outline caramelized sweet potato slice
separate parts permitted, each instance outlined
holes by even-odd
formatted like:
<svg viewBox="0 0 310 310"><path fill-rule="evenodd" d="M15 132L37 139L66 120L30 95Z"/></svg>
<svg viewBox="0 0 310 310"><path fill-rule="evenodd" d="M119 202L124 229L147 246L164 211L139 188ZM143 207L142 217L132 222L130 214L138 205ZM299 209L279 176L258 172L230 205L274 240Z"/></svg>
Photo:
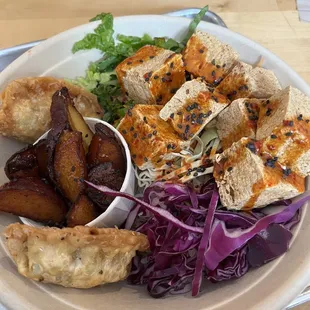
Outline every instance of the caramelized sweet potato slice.
<svg viewBox="0 0 310 310"><path fill-rule="evenodd" d="M71 131L65 130L60 137L55 150L53 168L54 166L54 173L56 184L59 189L67 199L74 203L82 192L84 188L84 180L87 175L87 171L85 153L83 146L82 137L82 133L75 131Z"/></svg>
<svg viewBox="0 0 310 310"><path fill-rule="evenodd" d="M11 213L18 216L22 216L40 222L47 223L51 225L55 225L64 221L67 212L67 208L65 204L50 185L47 184L38 178L22 178L5 183L0 189L0 211Z"/></svg>
<svg viewBox="0 0 310 310"><path fill-rule="evenodd" d="M103 185L108 187L114 190L120 190L124 181L124 177L120 171L113 168L111 163L105 163L97 166L90 170L88 177L88 180L96 185ZM93 188L87 188L87 193L91 200L104 210L108 207L111 202L113 201L114 197L108 196L104 194Z"/></svg>
<svg viewBox="0 0 310 310"><path fill-rule="evenodd" d="M72 130L81 132L82 134L83 142L86 154L88 151L88 149L91 142L93 136L93 132L92 132L82 116L74 106L73 101L72 99L67 108L70 126Z"/></svg>
<svg viewBox="0 0 310 310"><path fill-rule="evenodd" d="M99 214L95 206L86 195L81 195L77 200L76 202L71 208L67 215L67 225L68 227L72 227L80 225L85 225L95 219Z"/></svg>
<svg viewBox="0 0 310 310"><path fill-rule="evenodd" d="M47 141L45 138L44 140L40 140L38 144L36 144L36 155L38 166L39 171L39 175L43 178L47 178L49 177L48 170L48 156L47 145Z"/></svg>
<svg viewBox="0 0 310 310"><path fill-rule="evenodd" d="M39 169L36 154L36 146L30 145L12 155L7 161L4 169L6 175L10 180L19 178L32 177L39 177Z"/></svg>
<svg viewBox="0 0 310 310"><path fill-rule="evenodd" d="M96 132L91 142L87 156L87 162L90 167L93 167L97 165L102 163L111 162L114 169L119 170L125 175L126 169L126 161L123 148L116 139L113 132L107 127L100 123L99 123L95 125Z"/></svg>

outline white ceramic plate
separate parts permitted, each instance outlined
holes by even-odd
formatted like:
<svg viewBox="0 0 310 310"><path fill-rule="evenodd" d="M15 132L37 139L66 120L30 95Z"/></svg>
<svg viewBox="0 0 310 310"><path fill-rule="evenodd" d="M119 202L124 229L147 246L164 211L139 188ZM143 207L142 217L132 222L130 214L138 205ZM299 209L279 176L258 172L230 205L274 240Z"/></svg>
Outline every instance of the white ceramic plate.
<svg viewBox="0 0 310 310"><path fill-rule="evenodd" d="M309 243L310 229L310 219L309 212L305 206L302 221L296 230L293 245L287 254L261 268L253 270L240 279L220 284L207 284L199 298L191 298L190 295L169 297L164 299L153 299L148 296L145 287L128 286L124 283L120 283L87 290L67 289L53 285L45 285L33 282L19 276L13 263L8 257L3 244L0 250L0 264L1 268L0 287L1 302L8 308L22 310L27 309L102 309L117 310L121 309L150 310L167 309L171 310L236 309L282 309L307 286L310 276L310 247ZM8 81L22 76L49 75L71 78L84 74L89 62L99 58L100 53L96 51L80 52L72 56L71 51L72 44L94 29L97 24L93 23L75 28L58 35L44 42L18 59L0 74L0 90L4 88ZM227 29L201 22L199 29L207 31L233 46L240 54L243 61L253 63L261 56L265 58L264 66L274 71L283 86L292 85L298 88L310 97L310 88L289 66L267 50L254 42ZM117 33L140 36L144 33L148 33L153 36L168 36L178 39L185 33L189 23L188 19L163 16L131 16L115 18L115 29ZM0 138L0 165L2 169L6 159L22 146L18 143L9 139ZM17 220L15 216L1 215L0 220L0 226L1 232L6 225ZM6 179L1 168L0 178L2 184Z"/></svg>

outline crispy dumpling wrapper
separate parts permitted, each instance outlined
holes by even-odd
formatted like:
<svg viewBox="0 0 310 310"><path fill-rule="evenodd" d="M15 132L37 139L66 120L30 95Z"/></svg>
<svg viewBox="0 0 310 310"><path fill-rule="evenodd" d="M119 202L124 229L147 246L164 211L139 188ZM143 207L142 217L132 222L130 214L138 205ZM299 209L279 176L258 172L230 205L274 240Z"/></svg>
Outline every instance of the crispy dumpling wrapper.
<svg viewBox="0 0 310 310"><path fill-rule="evenodd" d="M36 281L58 284L66 287L83 288L90 288L107 283L111 283L123 280L127 277L130 271L132 258L136 255L136 251L145 251L149 250L149 243L146 236L136 232L111 228L98 228L82 226L77 226L73 228L65 228L61 229L49 227L37 228L18 223L8 225L5 231L5 235L8 249L17 266L19 273L26 277Z"/></svg>
<svg viewBox="0 0 310 310"><path fill-rule="evenodd" d="M58 79L51 77L27 77L15 80L9 83L1 94L0 117L0 134L5 136L12 137L18 140L29 143L33 143L50 128L50 108L53 94L63 87L67 87L78 111L85 117L92 117L101 118L104 112L98 103L96 96L78 86L72 84L62 79Z"/></svg>

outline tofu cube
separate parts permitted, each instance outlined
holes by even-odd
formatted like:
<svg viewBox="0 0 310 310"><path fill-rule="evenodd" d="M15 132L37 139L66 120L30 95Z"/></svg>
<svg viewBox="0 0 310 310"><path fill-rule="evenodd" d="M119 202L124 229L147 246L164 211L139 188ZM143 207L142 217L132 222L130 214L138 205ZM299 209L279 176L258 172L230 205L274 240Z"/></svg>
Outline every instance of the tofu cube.
<svg viewBox="0 0 310 310"><path fill-rule="evenodd" d="M261 153L261 144L249 138L244 138L232 144L232 146L221 154L216 155L214 166L214 176L219 189L220 198L223 206L228 209L245 210L262 207L279 200L291 198L300 194L305 191L305 179L301 176L293 172L288 173L286 169L277 162L275 158L270 158L268 154Z"/></svg>
<svg viewBox="0 0 310 310"><path fill-rule="evenodd" d="M137 104L131 109L130 109L120 123L118 129L125 139L129 147L133 161L141 170L145 169L162 167L167 161L173 158L173 153L179 153L180 151L189 147L189 143L182 140L179 137L172 129L168 123L164 121L159 117L159 113L162 106L158 105L143 105Z"/></svg>
<svg viewBox="0 0 310 310"><path fill-rule="evenodd" d="M263 104L260 110L257 128L256 139L263 140L263 144L264 152L268 152L272 156L278 157L279 162L302 176L306 176L310 174L310 99L296 88L289 86L272 97Z"/></svg>
<svg viewBox="0 0 310 310"><path fill-rule="evenodd" d="M224 78L237 61L239 57L237 53L231 46L220 41L215 37L204 32L200 31L196 31L196 33L192 35L187 44L185 49L183 58L185 64L186 70L196 77L202 77L210 84L218 85Z"/></svg>
<svg viewBox="0 0 310 310"><path fill-rule="evenodd" d="M181 54L177 54L169 50L167 50L154 46L145 46L140 49L132 56L126 59L116 67L116 73L120 84L123 90L128 96L130 98L139 104L150 104L165 105L177 90L185 81L185 71Z"/></svg>
<svg viewBox="0 0 310 310"><path fill-rule="evenodd" d="M232 70L221 83L216 89L221 92L227 96L230 100L234 100L240 98L256 98L261 99L270 97L279 91L281 87L274 73L270 70L259 67L254 68L250 65L242 62L238 62L236 66Z"/></svg>
<svg viewBox="0 0 310 310"><path fill-rule="evenodd" d="M221 112L230 102L227 98L208 86L200 79L197 79L186 82L182 86L166 105L162 109L160 112L160 116L163 120L167 121L180 136L183 140L188 140L193 138L201 132L205 126Z"/></svg>
<svg viewBox="0 0 310 310"><path fill-rule="evenodd" d="M216 119L216 128L220 139L222 144L223 150L231 146L233 142L237 142L243 137L247 137L255 139L256 133L256 129L259 111L260 106L264 100L243 98L235 100L226 108L220 113Z"/></svg>

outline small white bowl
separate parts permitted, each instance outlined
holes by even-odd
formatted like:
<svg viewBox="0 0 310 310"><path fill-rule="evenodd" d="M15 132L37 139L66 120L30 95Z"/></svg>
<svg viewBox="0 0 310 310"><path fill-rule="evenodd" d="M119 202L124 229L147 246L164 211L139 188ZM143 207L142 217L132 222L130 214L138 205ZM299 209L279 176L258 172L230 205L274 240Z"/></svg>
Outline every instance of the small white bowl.
<svg viewBox="0 0 310 310"><path fill-rule="evenodd" d="M94 220L87 224L87 226L102 227L109 227L120 226L125 220L127 216L133 205L133 202L125 198L116 197L105 211ZM92 131L95 132L95 123L101 123L103 124L114 132L115 136L121 143L125 151L126 163L126 172L123 184L120 191L125 192L129 194L134 195L135 187L135 176L131 160L130 152L127 144L125 140L121 134L113 126L106 122L95 118L84 118ZM40 227L44 226L44 224L34 221L24 217L20 217L21 221L25 224L36 227ZM42 139L46 139L48 132L44 133L34 144L38 143Z"/></svg>

